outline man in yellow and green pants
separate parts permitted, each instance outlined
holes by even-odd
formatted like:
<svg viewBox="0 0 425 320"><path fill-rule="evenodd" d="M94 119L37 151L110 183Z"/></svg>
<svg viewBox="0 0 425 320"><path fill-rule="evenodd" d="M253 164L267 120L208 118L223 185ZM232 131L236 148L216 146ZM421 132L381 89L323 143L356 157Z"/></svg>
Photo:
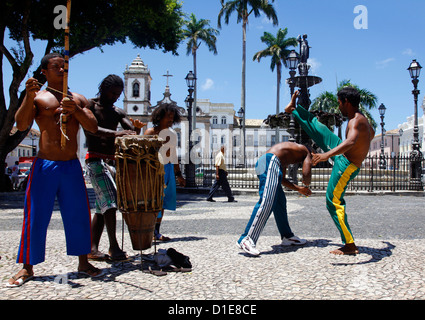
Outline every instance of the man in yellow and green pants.
<svg viewBox="0 0 425 320"><path fill-rule="evenodd" d="M312 162L313 166L320 162L325 161L331 158L334 163L326 194L326 200L327 208L332 218L340 233L344 246L330 253L339 255L356 254L358 251L349 225L347 219L344 196L346 188L351 180L354 179L360 170L361 165L369 150L370 142L373 138L375 133L365 116L359 110L360 96L359 91L352 87L344 87L338 93L339 108L343 116L348 117L348 122L346 132L346 139L343 141L318 120L315 116L299 105L296 107L295 101L298 96L299 92L295 92L285 111L293 114L295 119L309 136L325 153L313 154Z"/></svg>

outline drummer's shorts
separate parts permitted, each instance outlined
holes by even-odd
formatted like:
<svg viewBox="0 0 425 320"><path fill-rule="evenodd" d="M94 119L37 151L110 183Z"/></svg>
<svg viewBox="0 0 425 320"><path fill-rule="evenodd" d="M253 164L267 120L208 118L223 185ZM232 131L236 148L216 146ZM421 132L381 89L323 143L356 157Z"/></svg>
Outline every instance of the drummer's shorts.
<svg viewBox="0 0 425 320"><path fill-rule="evenodd" d="M86 165L86 169L91 181L92 186L95 192L96 202L96 213L104 214L108 210L112 208L117 208L117 196L116 185L114 180L115 172L115 168L107 164L102 160L99 160L87 162Z"/></svg>
<svg viewBox="0 0 425 320"><path fill-rule="evenodd" d="M89 203L81 166L78 159L66 161L53 161L36 158L33 163L28 180L24 205L24 218L20 245L17 259L17 263L22 263L34 265L45 261L45 252L47 231L56 199L59 205L66 238L67 255L78 256L88 254L91 250L91 220ZM57 243L52 243L52 246L57 246Z"/></svg>

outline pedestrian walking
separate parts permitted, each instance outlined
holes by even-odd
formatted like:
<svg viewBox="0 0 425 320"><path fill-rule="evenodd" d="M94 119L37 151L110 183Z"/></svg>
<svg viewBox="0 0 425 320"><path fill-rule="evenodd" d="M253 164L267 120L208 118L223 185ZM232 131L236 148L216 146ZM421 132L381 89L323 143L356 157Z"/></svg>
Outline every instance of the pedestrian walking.
<svg viewBox="0 0 425 320"><path fill-rule="evenodd" d="M19 182L19 175L20 171L19 166L19 161L15 161L15 164L12 166L11 171L12 169L11 177L12 185L14 190L18 190Z"/></svg>
<svg viewBox="0 0 425 320"><path fill-rule="evenodd" d="M221 145L221 148L215 158L215 179L214 183L209 192L208 196L206 200L212 202L216 202L213 199L214 194L221 186L227 197L229 202L238 202L234 198L227 178L228 174L227 168L225 162L225 147Z"/></svg>

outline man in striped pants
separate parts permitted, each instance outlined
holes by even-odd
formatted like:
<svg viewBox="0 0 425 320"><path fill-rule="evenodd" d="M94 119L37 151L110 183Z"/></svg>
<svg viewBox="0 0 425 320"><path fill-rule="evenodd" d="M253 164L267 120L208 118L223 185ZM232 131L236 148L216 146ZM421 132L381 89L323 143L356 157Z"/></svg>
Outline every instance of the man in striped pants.
<svg viewBox="0 0 425 320"><path fill-rule="evenodd" d="M295 119L310 137L324 152L319 154L312 154L312 164L313 166L320 162L325 161L331 158L334 163L331 175L326 192L326 202L327 208L334 222L340 233L344 246L330 252L337 255L352 255L358 253L350 227L347 220L344 197L345 191L350 181L354 179L360 170L361 165L369 150L370 142L373 138L375 133L365 116L359 111L360 95L357 89L350 87L344 87L338 93L338 98L339 108L343 116L348 117L348 122L346 132L346 139L343 141L324 125L318 121L316 117L301 106L296 107L295 100L299 94L298 91L294 94L291 101L285 109L286 113L292 113Z"/></svg>
<svg viewBox="0 0 425 320"><path fill-rule="evenodd" d="M309 150L306 146L290 142L283 142L275 145L271 148L262 156L258 160L255 167L257 175L260 181L259 190L260 199L254 208L250 219L246 227L245 231L238 240L237 245L247 253L256 256L260 254L256 246L259 237L272 211L273 211L277 226L282 239L281 245L301 245L306 243L306 240L297 238L292 231L288 223L285 192L284 194L281 184L306 196L311 195L311 191L308 187L295 185L285 178L286 168L288 165L302 162L303 183L308 186L311 181L311 154Z"/></svg>

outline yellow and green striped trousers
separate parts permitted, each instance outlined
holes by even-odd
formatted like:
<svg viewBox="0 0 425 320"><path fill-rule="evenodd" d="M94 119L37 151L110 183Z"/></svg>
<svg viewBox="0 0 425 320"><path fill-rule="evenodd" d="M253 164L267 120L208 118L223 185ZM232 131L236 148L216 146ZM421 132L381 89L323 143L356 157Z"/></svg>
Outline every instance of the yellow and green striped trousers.
<svg viewBox="0 0 425 320"><path fill-rule="evenodd" d="M354 239L347 219L346 208L344 197L346 189L350 181L356 177L360 169L352 163L343 155L332 156L334 164L327 188L326 195L326 206L341 236L342 242L346 244L354 243ZM320 123L315 116L299 105L293 112L294 117L311 139L325 152L329 151L339 145L342 141L339 137L329 130L324 124Z"/></svg>

